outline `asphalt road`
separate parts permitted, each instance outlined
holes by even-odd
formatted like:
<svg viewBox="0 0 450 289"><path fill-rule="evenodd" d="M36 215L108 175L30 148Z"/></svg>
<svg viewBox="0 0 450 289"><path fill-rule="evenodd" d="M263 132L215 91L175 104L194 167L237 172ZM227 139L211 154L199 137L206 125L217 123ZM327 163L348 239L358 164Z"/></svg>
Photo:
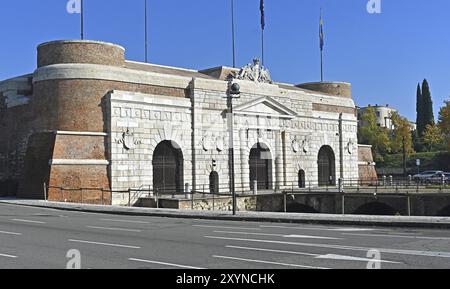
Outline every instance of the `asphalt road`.
<svg viewBox="0 0 450 289"><path fill-rule="evenodd" d="M382 269L430 269L435 268L450 269L450 230L328 226L246 222L201 220L127 216L61 211L49 209L0 204L0 268L17 269L39 268L64 269L73 258L66 256L71 249L79 250L81 269L130 269L134 268L165 269L284 269L321 268L340 269L349 268L362 269L379 264ZM381 263L377 262L377 253L379 251Z"/></svg>

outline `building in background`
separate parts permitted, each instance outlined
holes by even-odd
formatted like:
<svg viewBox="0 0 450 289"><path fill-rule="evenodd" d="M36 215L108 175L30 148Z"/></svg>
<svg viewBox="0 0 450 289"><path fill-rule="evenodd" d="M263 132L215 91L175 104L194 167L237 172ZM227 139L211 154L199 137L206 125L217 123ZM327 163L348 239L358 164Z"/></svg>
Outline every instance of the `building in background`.
<svg viewBox="0 0 450 289"><path fill-rule="evenodd" d="M386 128L390 130L394 129L394 126L392 121L392 117L395 112L399 112L397 110L393 108L388 105L382 106L377 105L373 106L370 105L366 107L357 108L358 112L358 124L359 126L363 126L365 125L362 119L362 117L366 111L370 108L372 108L375 110L376 118L377 125L380 127Z"/></svg>

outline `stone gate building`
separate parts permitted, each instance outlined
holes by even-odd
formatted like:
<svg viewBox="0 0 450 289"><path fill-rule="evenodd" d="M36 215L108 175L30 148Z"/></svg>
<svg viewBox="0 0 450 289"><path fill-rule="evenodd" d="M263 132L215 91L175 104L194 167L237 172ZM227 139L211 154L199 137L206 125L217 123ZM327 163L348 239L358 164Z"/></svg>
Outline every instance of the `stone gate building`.
<svg viewBox="0 0 450 289"><path fill-rule="evenodd" d="M5 190L16 191L19 197L44 198L44 183L47 187L50 200L80 201L79 189L84 188L84 201L99 202L101 193L111 204L123 204L128 196L113 192L133 188L148 188L168 192L183 192L186 183L193 189L229 193L230 175L230 140L233 139L236 191L250 191L255 185L261 190L280 190L310 186L336 185L338 178L358 180L357 117L349 83L312 83L296 85L272 82L269 73L256 61L241 69L218 67L199 71L126 61L124 48L108 43L89 41L54 41L38 46L38 68L31 74L0 82L0 123L2 134L0 141L0 178ZM233 119L228 112L228 99L231 83L239 83L240 97L232 100L234 109Z"/></svg>

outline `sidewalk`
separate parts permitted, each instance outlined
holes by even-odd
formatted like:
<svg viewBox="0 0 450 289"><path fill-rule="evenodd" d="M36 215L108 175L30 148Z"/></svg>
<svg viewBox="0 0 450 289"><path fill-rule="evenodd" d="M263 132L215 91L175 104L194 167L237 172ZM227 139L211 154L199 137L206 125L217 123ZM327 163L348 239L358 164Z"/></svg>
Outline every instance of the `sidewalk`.
<svg viewBox="0 0 450 289"><path fill-rule="evenodd" d="M0 199L0 204L5 204L47 208L70 211L75 211L110 214L117 215L142 216L180 218L222 220L238 221L261 222L294 223L320 224L374 226L405 227L436 228L443 228L450 229L450 217L416 217L394 216L374 216L352 215L309 214L291 213L255 212L239 212L234 217L231 212L207 211L199 211L164 209L142 208L114 206L89 205L68 203L50 202L39 200Z"/></svg>

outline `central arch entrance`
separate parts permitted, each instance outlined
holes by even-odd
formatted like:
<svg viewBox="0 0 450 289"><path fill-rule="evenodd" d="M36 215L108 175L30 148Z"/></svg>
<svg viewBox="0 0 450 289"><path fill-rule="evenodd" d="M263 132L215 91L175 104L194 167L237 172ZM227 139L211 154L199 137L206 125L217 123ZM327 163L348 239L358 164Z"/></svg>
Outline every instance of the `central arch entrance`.
<svg viewBox="0 0 450 289"><path fill-rule="evenodd" d="M250 166L250 186L253 191L254 187L254 181L257 181L257 190L268 190L272 188L272 159L270 151L268 147L264 144L258 143L251 149L249 162Z"/></svg>
<svg viewBox="0 0 450 289"><path fill-rule="evenodd" d="M327 146L323 146L319 151L318 160L318 178L319 186L336 186L335 173L335 155L331 147Z"/></svg>
<svg viewBox="0 0 450 289"><path fill-rule="evenodd" d="M156 148L153 155L153 187L160 192L167 193L175 193L173 192L182 193L183 191L183 155L181 149L171 141L162 141Z"/></svg>

